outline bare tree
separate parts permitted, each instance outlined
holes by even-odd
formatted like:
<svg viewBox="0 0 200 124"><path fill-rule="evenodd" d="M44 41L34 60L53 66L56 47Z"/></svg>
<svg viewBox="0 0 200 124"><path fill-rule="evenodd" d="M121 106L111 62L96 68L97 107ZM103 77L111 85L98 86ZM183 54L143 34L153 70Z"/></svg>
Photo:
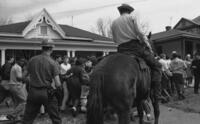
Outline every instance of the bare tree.
<svg viewBox="0 0 200 124"><path fill-rule="evenodd" d="M105 37L109 37L112 38L111 26L112 22L111 18L99 18L96 23L96 27L91 29L93 30L92 31L96 33L94 30L95 28L97 31L97 33Z"/></svg>
<svg viewBox="0 0 200 124"><path fill-rule="evenodd" d="M148 35L150 29L149 28L149 23L145 20L142 18L141 18L140 14L136 12L133 16L134 16L137 21L138 24L141 29L141 30L144 34Z"/></svg>
<svg viewBox="0 0 200 124"><path fill-rule="evenodd" d="M144 22L144 21L140 23L139 22L142 32L147 35L149 32L149 23L148 22Z"/></svg>
<svg viewBox="0 0 200 124"><path fill-rule="evenodd" d="M111 27L113 20L110 18L108 18L107 23L107 37L112 38L112 32Z"/></svg>
<svg viewBox="0 0 200 124"><path fill-rule="evenodd" d="M0 17L0 25L2 25L11 24L13 21L11 17L9 18L4 17Z"/></svg>
<svg viewBox="0 0 200 124"><path fill-rule="evenodd" d="M97 25L96 23L98 33L103 36L106 36L106 25L104 20L102 19L104 18L99 18L97 21Z"/></svg>
<svg viewBox="0 0 200 124"><path fill-rule="evenodd" d="M32 20L34 16L33 15L29 13L30 14L27 14L23 17L25 17L25 20L30 21L28 20Z"/></svg>

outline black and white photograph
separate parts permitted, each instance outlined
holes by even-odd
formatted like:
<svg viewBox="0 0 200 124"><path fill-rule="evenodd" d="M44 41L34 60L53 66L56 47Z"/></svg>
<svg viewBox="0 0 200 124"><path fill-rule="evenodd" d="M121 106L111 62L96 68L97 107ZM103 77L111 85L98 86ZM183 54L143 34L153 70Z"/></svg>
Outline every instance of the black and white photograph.
<svg viewBox="0 0 200 124"><path fill-rule="evenodd" d="M0 124L200 124L200 11L200 0L0 0Z"/></svg>

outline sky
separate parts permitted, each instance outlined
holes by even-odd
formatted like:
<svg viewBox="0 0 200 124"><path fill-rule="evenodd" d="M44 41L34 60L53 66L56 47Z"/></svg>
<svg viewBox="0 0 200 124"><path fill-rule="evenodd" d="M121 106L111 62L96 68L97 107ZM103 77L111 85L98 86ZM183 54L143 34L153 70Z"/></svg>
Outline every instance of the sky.
<svg viewBox="0 0 200 124"><path fill-rule="evenodd" d="M134 13L136 14L142 23L148 23L149 32L150 31L154 32L152 33L163 31L165 30L165 26L173 26L183 17L190 19L200 16L200 10L199 6L200 4L200 0L0 0L0 18L12 18L13 22L17 22L24 21L40 12L44 8L46 8L48 12L52 15L55 21L60 24L65 24L72 25L79 28L86 30L91 31L95 28L96 23L99 18L115 20L114 19L120 16L118 12L117 7L123 3L127 3L134 7L135 9ZM72 18L71 14L73 16L73 20Z"/></svg>

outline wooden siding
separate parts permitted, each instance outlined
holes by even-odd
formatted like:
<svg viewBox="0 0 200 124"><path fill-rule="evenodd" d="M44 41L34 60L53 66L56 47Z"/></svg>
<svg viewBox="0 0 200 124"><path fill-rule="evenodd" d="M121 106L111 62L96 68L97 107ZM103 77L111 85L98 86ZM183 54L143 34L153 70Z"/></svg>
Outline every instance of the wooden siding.
<svg viewBox="0 0 200 124"><path fill-rule="evenodd" d="M28 34L24 37L28 39L31 38L44 38L57 39L61 39L61 36L54 30L53 30L51 26L44 23L42 24L38 24L34 30L33 28L30 32L26 33ZM42 25L43 26L47 26L47 35L41 35L40 30L40 26Z"/></svg>

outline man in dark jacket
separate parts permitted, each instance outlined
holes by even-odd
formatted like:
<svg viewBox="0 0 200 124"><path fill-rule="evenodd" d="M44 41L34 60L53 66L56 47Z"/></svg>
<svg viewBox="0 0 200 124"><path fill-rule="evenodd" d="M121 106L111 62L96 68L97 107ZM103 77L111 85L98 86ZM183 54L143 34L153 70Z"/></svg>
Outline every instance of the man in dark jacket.
<svg viewBox="0 0 200 124"><path fill-rule="evenodd" d="M1 72L2 80L10 80L10 73L12 66L14 62L14 58L13 57L9 57L8 56L7 61L1 68Z"/></svg>
<svg viewBox="0 0 200 124"><path fill-rule="evenodd" d="M81 90L83 89L81 89L83 85L87 85L89 81L89 77L85 70L85 62L86 60L82 58L79 58L75 63L74 67L73 65L72 67L67 73L67 75L70 75L70 78L68 78L67 83L70 95L71 95L72 103L73 104L72 111L73 116L76 116L77 111L77 107L81 96Z"/></svg>
<svg viewBox="0 0 200 124"><path fill-rule="evenodd" d="M200 81L200 52L198 52L195 54L195 58L192 62L191 67L193 74L195 78L194 89L194 93L196 94L200 93L198 92Z"/></svg>
<svg viewBox="0 0 200 124"><path fill-rule="evenodd" d="M7 60L7 62L1 67L0 72L0 76L1 80L0 78L1 85L0 88L1 86L0 93L0 103L4 101L5 98L10 96L11 95L9 91L8 92L9 87L9 83L8 85L10 78L10 72L14 62L14 58L12 57L8 57ZM7 100L6 104L9 105L9 103Z"/></svg>
<svg viewBox="0 0 200 124"><path fill-rule="evenodd" d="M40 109L41 105L44 105L48 114L51 119L53 124L61 124L61 119L59 115L58 108L58 102L56 97L56 93L51 84L54 80L57 90L60 89L61 85L59 76L60 72L59 68L54 60L50 56L53 51L54 44L52 40L44 40L42 43L42 51L43 51L41 55L38 55L30 59L27 69L30 76L30 80L28 96L25 111L23 122L25 124L32 124L38 113Z"/></svg>

